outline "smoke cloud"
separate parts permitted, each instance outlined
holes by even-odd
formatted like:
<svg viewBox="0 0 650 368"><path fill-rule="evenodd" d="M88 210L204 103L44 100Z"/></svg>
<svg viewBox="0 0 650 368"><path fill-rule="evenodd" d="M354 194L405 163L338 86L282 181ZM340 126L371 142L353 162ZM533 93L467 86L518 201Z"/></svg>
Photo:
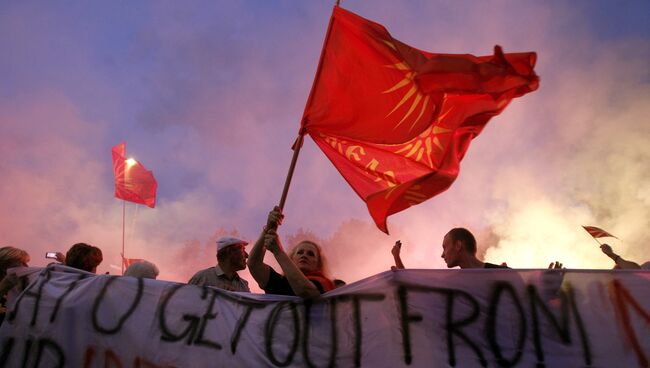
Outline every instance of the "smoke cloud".
<svg viewBox="0 0 650 368"><path fill-rule="evenodd" d="M32 265L46 265L45 251L65 251L76 241L100 246L105 256L99 271L118 274L122 241L122 203L113 197L110 147L125 140L128 153L153 171L160 186L155 210L126 203L126 256L147 259L159 265L162 279L185 281L197 270L215 264L214 240L227 233L255 241L270 209L279 199L299 121L316 69L331 4L210 2L178 5L158 2L123 5L80 3L61 8L54 5L19 3L3 4L0 17L0 165L0 244L24 248L32 255ZM612 264L580 225L600 226L621 239L606 239L621 256L641 263L650 259L650 236L646 230L650 211L650 105L650 31L647 27L648 2L613 4L604 1L532 3L449 1L436 2L416 1L397 6L391 1L343 2L344 7L385 25L395 37L415 47L435 52L489 54L497 43L507 52L537 51L541 89L516 100L474 140L461 166L460 177L448 191L426 202L389 218L390 237L375 229L363 204L309 138L302 149L285 211L286 218L280 232L287 247L304 236L318 239L327 254L332 275L349 283L391 268L391 247L398 238L404 245L402 255L408 268L445 268L440 255L443 235L454 226L468 227L478 238L481 258L494 263L506 262L513 268L539 268L557 259L570 268L610 268Z"/></svg>

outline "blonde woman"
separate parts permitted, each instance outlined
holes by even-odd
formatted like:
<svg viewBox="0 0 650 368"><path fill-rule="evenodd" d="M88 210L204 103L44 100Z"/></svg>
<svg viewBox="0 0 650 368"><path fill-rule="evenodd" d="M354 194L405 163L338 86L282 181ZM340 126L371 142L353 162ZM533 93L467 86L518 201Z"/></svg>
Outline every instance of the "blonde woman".
<svg viewBox="0 0 650 368"><path fill-rule="evenodd" d="M283 217L277 206L269 215L269 224L275 224L269 229L265 228L250 253L248 260L248 266L251 274L267 294L292 295L299 296L303 298L312 298L317 297L321 294L334 289L334 284L326 274L326 261L321 248L316 243L309 241L301 241L286 254L275 229L280 223ZM266 250L271 251L282 270L283 274L279 273L263 261Z"/></svg>

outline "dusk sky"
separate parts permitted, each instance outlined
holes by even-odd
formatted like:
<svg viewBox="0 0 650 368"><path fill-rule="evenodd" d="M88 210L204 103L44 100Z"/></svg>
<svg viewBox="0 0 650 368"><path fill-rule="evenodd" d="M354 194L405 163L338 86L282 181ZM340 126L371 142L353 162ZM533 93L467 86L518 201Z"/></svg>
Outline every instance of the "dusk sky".
<svg viewBox="0 0 650 368"><path fill-rule="evenodd" d="M147 259L160 266L162 280L187 281L192 272L216 263L214 238L232 232L254 242L264 224L268 212L279 200L305 103L308 96L334 1L290 1L54 1L0 2L0 244L27 249L35 266L46 266L45 251L65 251L76 241L100 246L105 258L98 271L119 274L122 227L122 202L114 197L111 146L126 141L126 152L152 171L159 184L156 209L130 203L126 205L126 257ZM342 7L384 25L398 40L428 52L490 55L497 43L507 52L536 51L540 89L515 100L473 141L461 165L460 176L447 192L389 218L390 237L377 230L364 205L310 138L305 140L285 209L286 219L280 230L287 247L304 233L323 243L333 276L352 282L388 269L392 263L391 246L399 238L404 244L402 257L408 268L443 268L441 240L450 227L463 226L475 232L484 260L517 268L541 268L558 259L569 268L611 268L612 264L580 225L600 226L620 239L606 239L621 256L641 263L650 259L650 4L647 0L489 1L448 1L342 0Z"/></svg>

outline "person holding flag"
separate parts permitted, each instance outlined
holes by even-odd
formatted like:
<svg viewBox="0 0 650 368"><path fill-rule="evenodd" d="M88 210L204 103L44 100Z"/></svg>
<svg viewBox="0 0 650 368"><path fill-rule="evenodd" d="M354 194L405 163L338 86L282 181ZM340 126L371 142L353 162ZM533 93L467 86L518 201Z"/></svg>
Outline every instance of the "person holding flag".
<svg viewBox="0 0 650 368"><path fill-rule="evenodd" d="M619 255L615 253L610 245L605 243L600 246L601 251L606 255L613 260L615 264L614 269L641 269L642 267L638 263L631 261L626 260ZM650 262L643 263L643 268L650 269Z"/></svg>
<svg viewBox="0 0 650 368"><path fill-rule="evenodd" d="M593 238L600 246L601 251L615 262L614 269L650 269L650 261L646 262L642 265L639 265L638 263L624 259L619 255L614 252L611 246L605 243L601 243L597 240L600 238L607 237L618 238L610 233L598 227L592 226L586 226L582 225L583 229L593 237Z"/></svg>
<svg viewBox="0 0 650 368"><path fill-rule="evenodd" d="M250 253L248 260L248 266L251 274L263 290L268 294L287 295L298 296L304 298L315 298L321 294L334 289L334 284L325 274L325 258L321 248L314 242L305 240L299 243L287 254L284 250L277 233L277 228L284 217L277 205L270 213L265 227ZM280 274L263 261L267 249L271 252L280 266L284 275Z"/></svg>

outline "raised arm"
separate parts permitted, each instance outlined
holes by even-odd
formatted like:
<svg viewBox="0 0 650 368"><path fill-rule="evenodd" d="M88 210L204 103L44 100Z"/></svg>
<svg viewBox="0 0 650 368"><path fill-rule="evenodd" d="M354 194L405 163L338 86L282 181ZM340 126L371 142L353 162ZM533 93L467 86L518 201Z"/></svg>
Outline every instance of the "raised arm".
<svg viewBox="0 0 650 368"><path fill-rule="evenodd" d="M400 256L401 248L401 241L397 240L391 251L392 254L394 258L395 264L396 265L390 268L392 269L405 269L405 267L402 261Z"/></svg>
<svg viewBox="0 0 650 368"><path fill-rule="evenodd" d="M289 257L285 252L282 246L275 230L268 230L265 239L265 246L274 255L276 260L280 266L292 289L297 296L304 298L314 298L319 296L320 292L314 284L307 278L293 261Z"/></svg>
<svg viewBox="0 0 650 368"><path fill-rule="evenodd" d="M601 248L602 252L612 259L615 263L620 269L641 269L640 265L635 262L629 261L624 259L618 255L614 253L613 249L607 244L602 244L600 248Z"/></svg>
<svg viewBox="0 0 650 368"><path fill-rule="evenodd" d="M283 216L278 206L276 206L269 214L266 225L254 245L249 254L247 262L248 267L251 274L261 288L265 288L269 280L270 270L270 266L269 266L263 262L266 251L264 240L267 229L272 228L276 228L281 223Z"/></svg>

